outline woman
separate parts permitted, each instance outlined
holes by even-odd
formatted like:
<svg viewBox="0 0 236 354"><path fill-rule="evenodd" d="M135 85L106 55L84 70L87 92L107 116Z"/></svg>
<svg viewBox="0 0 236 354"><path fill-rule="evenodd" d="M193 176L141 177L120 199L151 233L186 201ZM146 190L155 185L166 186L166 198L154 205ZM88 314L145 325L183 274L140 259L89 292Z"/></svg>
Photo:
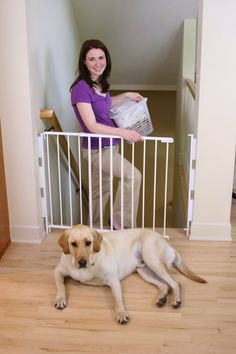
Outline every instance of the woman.
<svg viewBox="0 0 236 354"><path fill-rule="evenodd" d="M78 69L79 75L73 83L70 89L71 93L71 100L76 116L80 123L83 131L87 133L104 134L119 136L129 141L136 142L142 140L140 134L135 131L117 127L109 115L110 108L128 98L138 102L144 98L138 93L128 92L112 97L110 96L108 79L111 71L111 60L110 55L106 47L101 41L92 39L84 42L81 49ZM100 216L99 205L99 138L91 138L91 149L92 177L93 219L94 225L99 225ZM102 138L102 163L103 179L102 183L103 191L103 207L105 207L110 194L110 138ZM124 227L129 227L132 225L131 216L131 192L132 168L130 162L124 159ZM113 160L113 176L121 179L121 158L118 145L121 142L119 138L112 138ZM135 168L134 171L134 227L136 223L141 179L141 173ZM120 229L121 217L120 190L121 186L119 181L119 183L114 204L113 225L114 229ZM84 138L82 146L83 148L83 157L88 158L88 138Z"/></svg>

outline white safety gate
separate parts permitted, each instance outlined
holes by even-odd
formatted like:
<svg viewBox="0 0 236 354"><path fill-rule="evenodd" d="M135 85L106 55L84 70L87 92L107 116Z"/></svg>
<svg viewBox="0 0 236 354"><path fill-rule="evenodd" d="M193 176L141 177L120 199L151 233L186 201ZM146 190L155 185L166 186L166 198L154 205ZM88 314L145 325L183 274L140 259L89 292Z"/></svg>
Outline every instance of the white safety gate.
<svg viewBox="0 0 236 354"><path fill-rule="evenodd" d="M136 225L139 227L149 227L156 228L158 210L157 209L156 196L161 187L163 198L163 219L162 224L164 237L168 237L166 233L169 157L169 146L173 143L173 139L168 137L144 137L142 142L129 144L121 138L116 136L79 133L49 132L44 132L38 137L39 151L39 175L41 194L42 211L45 222L47 232L55 228L69 228L78 223L85 224L96 227L100 230L104 230L108 228L104 224L104 207L102 204L102 183L103 179L102 170L102 138L110 138L110 147L112 147L114 138L120 138L121 170L121 228L124 228L124 205L123 170L124 152L128 148L131 153L132 172L131 187L131 204L132 208L131 213L131 225L134 226L134 167L138 160L142 167L140 171L142 175L140 203L141 213L141 225ZM99 179L100 201L100 225L93 225L93 206L92 183L91 154L91 138L95 137L99 139ZM110 228L112 228L113 222L113 202L114 190L113 165L113 158L112 149L110 149L110 202L109 210ZM162 164L163 168L164 183L161 186L157 178L158 154L160 147L164 152ZM81 144L83 136L88 138L88 165L83 162ZM150 170L152 170L152 195L146 196L146 184L150 182ZM147 213L152 213L152 225L146 225L145 221ZM147 165L147 151L150 156L150 149L152 149L151 156L152 166ZM136 144L142 144L142 153L136 153Z"/></svg>
<svg viewBox="0 0 236 354"><path fill-rule="evenodd" d="M197 117L195 95L196 95L195 90L196 91L194 82L190 79L186 79L183 84L183 105L182 130L183 145L182 147L183 163L186 185L188 189L187 194L188 192L187 208L186 233L187 237L190 237L191 229L191 225L193 218L194 200L195 178L196 152L197 138Z"/></svg>
<svg viewBox="0 0 236 354"><path fill-rule="evenodd" d="M188 135L189 141L189 150L188 148L189 153L188 160L188 164L185 168L186 174L186 180L188 187L188 202L187 217L187 221L186 234L188 238L190 236L191 226L191 225L193 218L193 206L194 198L195 178L195 172L196 152L196 138L192 135L194 134L190 134Z"/></svg>

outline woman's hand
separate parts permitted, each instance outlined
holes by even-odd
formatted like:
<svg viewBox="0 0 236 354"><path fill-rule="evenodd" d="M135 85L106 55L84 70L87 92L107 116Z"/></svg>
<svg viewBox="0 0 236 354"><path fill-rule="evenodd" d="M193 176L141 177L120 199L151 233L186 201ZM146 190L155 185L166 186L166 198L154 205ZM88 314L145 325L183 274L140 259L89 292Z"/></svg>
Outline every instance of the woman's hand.
<svg viewBox="0 0 236 354"><path fill-rule="evenodd" d="M127 92L114 96L111 97L112 101L112 107L113 107L120 104L121 103L126 99L128 98L129 99L136 102L139 102L144 99L144 97L138 93L134 92Z"/></svg>
<svg viewBox="0 0 236 354"><path fill-rule="evenodd" d="M132 142L136 142L141 141L143 140L141 135L137 132L133 130L118 128L119 130L119 135L126 140Z"/></svg>
<svg viewBox="0 0 236 354"><path fill-rule="evenodd" d="M139 102L145 98L140 94L135 92L126 92L125 95L125 97L137 102Z"/></svg>

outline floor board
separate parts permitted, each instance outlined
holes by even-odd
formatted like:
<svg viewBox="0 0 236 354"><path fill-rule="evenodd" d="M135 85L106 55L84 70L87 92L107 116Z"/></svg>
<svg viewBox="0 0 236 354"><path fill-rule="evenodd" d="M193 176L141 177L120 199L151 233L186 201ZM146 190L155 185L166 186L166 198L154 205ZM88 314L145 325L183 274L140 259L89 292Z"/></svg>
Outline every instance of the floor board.
<svg viewBox="0 0 236 354"><path fill-rule="evenodd" d="M131 318L130 324L124 326L118 325L115 321L111 293L107 287L93 287L82 285L75 281L67 279L68 308L60 312L54 308L55 287L53 277L53 270L59 259L61 251L57 243L59 232L55 231L46 237L41 245L11 244L0 263L0 354L20 353L29 354L45 353L142 354L156 354L179 353L184 354L235 353L236 343L236 254L235 231L232 242L210 242L188 241L181 229L170 229L171 242L181 253L189 266L207 280L207 284L195 283L174 271L175 278L182 283L183 305L178 311L171 308L170 301L161 309L156 307L155 302L158 292L154 286L146 283L135 274L127 278L122 282L125 304Z"/></svg>

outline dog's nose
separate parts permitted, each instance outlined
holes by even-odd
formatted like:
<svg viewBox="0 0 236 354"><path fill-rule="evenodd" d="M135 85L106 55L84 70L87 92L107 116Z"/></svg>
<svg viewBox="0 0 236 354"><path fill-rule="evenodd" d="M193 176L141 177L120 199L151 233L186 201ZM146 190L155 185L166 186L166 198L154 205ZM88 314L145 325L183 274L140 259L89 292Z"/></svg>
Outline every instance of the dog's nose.
<svg viewBox="0 0 236 354"><path fill-rule="evenodd" d="M85 258L81 258L79 261L79 264L80 268L86 267L87 261Z"/></svg>

